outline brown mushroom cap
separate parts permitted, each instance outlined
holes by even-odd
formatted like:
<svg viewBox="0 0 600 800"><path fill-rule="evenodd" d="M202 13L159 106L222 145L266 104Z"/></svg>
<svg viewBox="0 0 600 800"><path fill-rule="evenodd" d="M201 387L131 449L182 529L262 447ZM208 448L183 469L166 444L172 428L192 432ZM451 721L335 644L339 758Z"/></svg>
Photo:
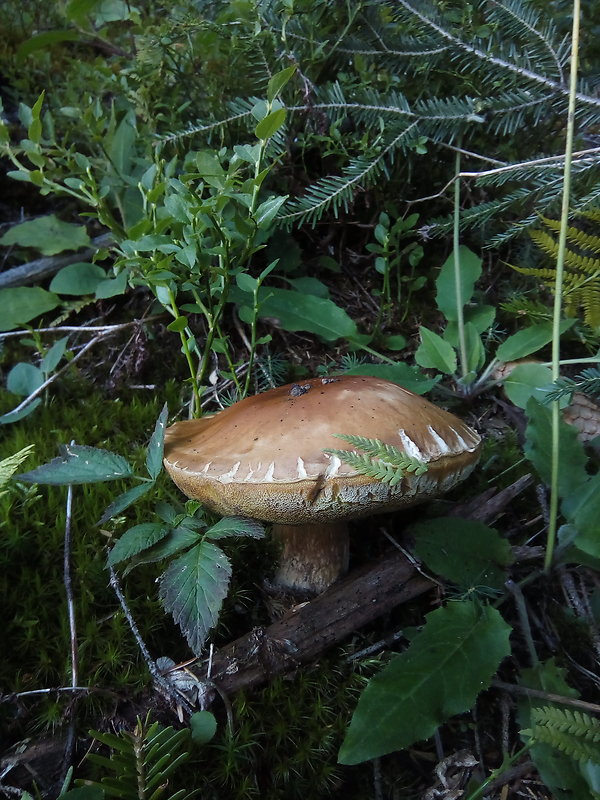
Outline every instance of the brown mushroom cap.
<svg viewBox="0 0 600 800"><path fill-rule="evenodd" d="M165 432L164 465L178 487L188 496L197 499L223 515L239 514L270 522L296 524L354 519L418 503L451 489L470 474L478 459L482 439L458 418L394 383L368 376L341 376L333 378L318 378L276 388L241 401L214 416L176 423ZM408 473L395 487L361 474L324 449L354 449L333 434L357 435L382 441L428 464L428 471L419 476Z"/></svg>

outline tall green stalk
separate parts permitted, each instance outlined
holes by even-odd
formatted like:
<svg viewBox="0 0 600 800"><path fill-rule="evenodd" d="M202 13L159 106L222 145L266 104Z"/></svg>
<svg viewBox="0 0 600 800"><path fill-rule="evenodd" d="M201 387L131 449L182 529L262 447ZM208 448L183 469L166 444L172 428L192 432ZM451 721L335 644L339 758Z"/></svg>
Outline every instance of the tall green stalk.
<svg viewBox="0 0 600 800"><path fill-rule="evenodd" d="M552 377L555 382L560 376L560 326L562 307L562 292L570 201L571 165L575 123L575 110L577 85L580 15L580 0L573 0L573 15L569 99L565 151L562 203L554 295L552 355ZM559 497L558 492L558 481L560 465L559 433L560 415L559 401L552 403L552 437L550 501L548 535L544 567L548 572L552 562L555 545L557 526Z"/></svg>
<svg viewBox="0 0 600 800"><path fill-rule="evenodd" d="M468 371L468 363L463 309L464 301L462 295L461 273L460 266L460 182L461 154L457 149L455 164L454 207L453 244L455 292L460 369L462 378L466 378Z"/></svg>

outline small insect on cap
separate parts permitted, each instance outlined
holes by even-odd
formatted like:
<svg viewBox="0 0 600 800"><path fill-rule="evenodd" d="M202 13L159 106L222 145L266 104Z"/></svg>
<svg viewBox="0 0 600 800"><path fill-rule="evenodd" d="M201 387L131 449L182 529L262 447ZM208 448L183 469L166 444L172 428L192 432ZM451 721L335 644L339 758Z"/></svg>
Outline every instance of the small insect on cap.
<svg viewBox="0 0 600 800"><path fill-rule="evenodd" d="M213 416L176 423L166 431L164 461L167 471L183 493L223 515L242 515L266 521L296 525L307 523L348 520L412 505L450 490L471 473L480 455L481 438L458 418L396 384L370 376L343 376L312 379L276 388L241 401ZM366 455L355 438L350 444L338 435L375 439L404 453L415 465L392 482L365 474L338 454L340 450ZM385 463L385 454L375 457Z"/></svg>

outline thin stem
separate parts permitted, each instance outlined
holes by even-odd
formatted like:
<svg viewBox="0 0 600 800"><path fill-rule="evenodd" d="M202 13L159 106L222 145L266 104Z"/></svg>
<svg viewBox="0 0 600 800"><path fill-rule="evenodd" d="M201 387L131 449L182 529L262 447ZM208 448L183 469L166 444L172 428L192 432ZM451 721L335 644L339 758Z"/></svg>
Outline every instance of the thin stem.
<svg viewBox="0 0 600 800"><path fill-rule="evenodd" d="M569 212L571 172L575 122L575 110L577 94L578 52L579 43L580 12L580 0L573 0L573 18L569 100L567 124L563 181L563 192L554 295L552 357L552 380L557 381L560 376L560 326L562 307L562 292ZM550 498L548 535L544 565L545 572L549 572L552 562L556 540L559 500L558 483L560 464L559 439L560 411L559 402L554 401L552 405L552 441Z"/></svg>
<svg viewBox="0 0 600 800"><path fill-rule="evenodd" d="M72 536L72 520L73 486L69 485L67 491L66 513L64 543L63 562L63 577L67 603L70 637L71 659L71 686L76 688L78 681L78 662L77 633L72 583L71 564ZM71 441L72 446L75 441Z"/></svg>
<svg viewBox="0 0 600 800"><path fill-rule="evenodd" d="M29 395L16 407L6 414L15 414L20 411L32 402L36 398L45 391L45 389L67 370L90 349L96 344L108 336L113 331L110 331L106 334L101 334L95 337L91 340L64 366L57 372L52 375L39 387Z"/></svg>
<svg viewBox="0 0 600 800"><path fill-rule="evenodd" d="M460 180L456 179L454 186L454 213L453 236L454 275L455 283L455 295L459 349L460 368L462 379L466 378L468 372L466 340L463 309L464 301L462 294L460 260ZM460 175L461 153L457 150L455 158L455 174Z"/></svg>

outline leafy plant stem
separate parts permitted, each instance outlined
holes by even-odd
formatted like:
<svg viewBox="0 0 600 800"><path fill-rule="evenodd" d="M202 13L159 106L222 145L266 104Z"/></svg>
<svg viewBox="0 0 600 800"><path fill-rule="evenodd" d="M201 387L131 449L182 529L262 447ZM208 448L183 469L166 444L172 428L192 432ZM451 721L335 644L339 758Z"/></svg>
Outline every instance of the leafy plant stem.
<svg viewBox="0 0 600 800"><path fill-rule="evenodd" d="M492 772L475 791L471 793L465 800L476 800L482 796L489 785L520 759L529 749L533 743L532 739L528 744L519 750L512 756L505 758L501 766L494 770Z"/></svg>
<svg viewBox="0 0 600 800"><path fill-rule="evenodd" d="M198 380L189 345L189 340L192 335L187 326L179 332L182 345L182 349L188 365L193 394L191 411L193 417L201 413L200 394ZM181 316L177 307L175 295L173 291L169 288L169 292L170 310L175 320L179 319Z"/></svg>
<svg viewBox="0 0 600 800"><path fill-rule="evenodd" d="M580 17L580 0L573 0L573 14L569 100L566 136L561 217L554 294L552 354L552 380L557 381L560 376L560 326L562 306L562 292L569 212L570 196L571 170L575 122L575 108L577 92L578 54ZM559 495L558 491L560 462L559 439L560 409L558 400L552 403L552 441L550 499L548 534L544 566L547 573L551 566L555 547L557 528Z"/></svg>
<svg viewBox="0 0 600 800"><path fill-rule="evenodd" d="M459 347L460 367L461 375L463 379L467 377L467 354L463 307L460 264L460 180L461 152L457 150L455 157L454 208L453 231L453 244L456 302L457 326Z"/></svg>

